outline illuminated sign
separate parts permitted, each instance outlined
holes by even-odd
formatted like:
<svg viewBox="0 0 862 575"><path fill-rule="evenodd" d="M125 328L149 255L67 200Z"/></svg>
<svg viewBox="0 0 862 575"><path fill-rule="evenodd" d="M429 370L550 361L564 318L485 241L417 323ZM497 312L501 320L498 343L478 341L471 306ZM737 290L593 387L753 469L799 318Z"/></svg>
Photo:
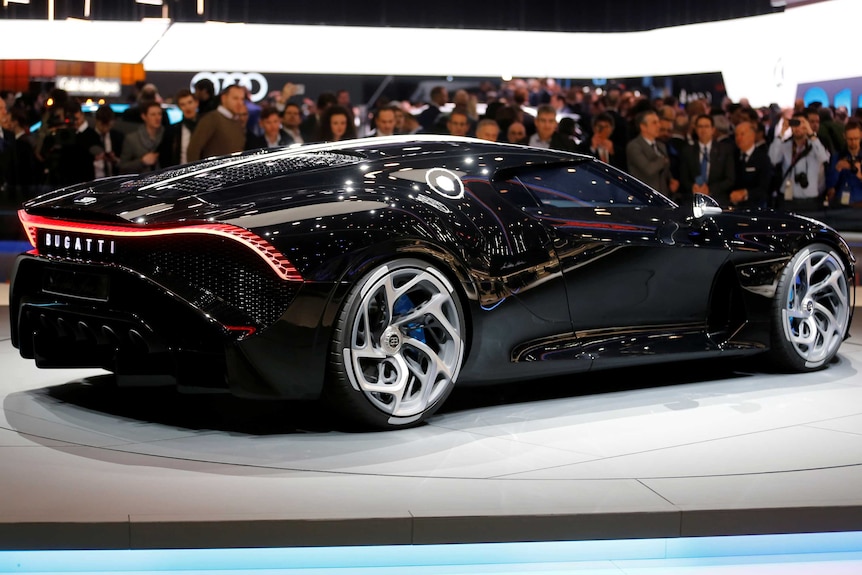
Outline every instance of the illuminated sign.
<svg viewBox="0 0 862 575"><path fill-rule="evenodd" d="M265 98L269 89L268 83L266 79L262 74L254 72L199 72L190 80L190 89L194 90L194 84L202 79L208 79L212 81L217 94L222 92L225 87L234 84L238 84L248 89L250 101L256 102Z"/></svg>
<svg viewBox="0 0 862 575"><path fill-rule="evenodd" d="M56 79L56 87L65 90L69 95L84 96L121 96L121 82L119 78L100 78L76 76L58 76Z"/></svg>
<svg viewBox="0 0 862 575"><path fill-rule="evenodd" d="M862 77L840 79L798 84L796 98L801 98L806 106L814 102L819 102L825 106L832 106L836 109L843 106L849 111L854 110L862 105Z"/></svg>

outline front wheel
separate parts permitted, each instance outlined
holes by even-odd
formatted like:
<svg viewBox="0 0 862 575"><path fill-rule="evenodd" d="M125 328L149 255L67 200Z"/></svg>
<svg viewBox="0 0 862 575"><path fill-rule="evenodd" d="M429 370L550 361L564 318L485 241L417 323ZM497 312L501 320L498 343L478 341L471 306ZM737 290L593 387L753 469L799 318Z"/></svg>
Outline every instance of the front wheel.
<svg viewBox="0 0 862 575"><path fill-rule="evenodd" d="M465 322L458 294L443 273L428 263L413 259L399 259L379 266L362 278L350 292L338 318L331 350L329 372L323 398L339 415L360 426L380 429L403 428L418 424L439 408L454 387L464 356Z"/></svg>
<svg viewBox="0 0 862 575"><path fill-rule="evenodd" d="M828 246L821 244L813 244L804 248L793 257L783 271L778 283L773 308L773 321L771 359L778 368L792 372L812 371L825 367L834 357L846 334L850 318L850 289L844 264L838 253Z"/></svg>

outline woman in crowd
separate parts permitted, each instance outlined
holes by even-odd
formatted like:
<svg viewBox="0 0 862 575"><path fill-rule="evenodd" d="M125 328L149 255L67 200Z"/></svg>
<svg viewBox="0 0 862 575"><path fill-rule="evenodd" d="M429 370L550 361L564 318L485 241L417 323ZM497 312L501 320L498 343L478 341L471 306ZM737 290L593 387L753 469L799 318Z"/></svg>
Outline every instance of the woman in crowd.
<svg viewBox="0 0 862 575"><path fill-rule="evenodd" d="M352 120L352 115L347 108L339 105L331 105L321 114L320 131L316 141L331 142L357 138L356 128Z"/></svg>

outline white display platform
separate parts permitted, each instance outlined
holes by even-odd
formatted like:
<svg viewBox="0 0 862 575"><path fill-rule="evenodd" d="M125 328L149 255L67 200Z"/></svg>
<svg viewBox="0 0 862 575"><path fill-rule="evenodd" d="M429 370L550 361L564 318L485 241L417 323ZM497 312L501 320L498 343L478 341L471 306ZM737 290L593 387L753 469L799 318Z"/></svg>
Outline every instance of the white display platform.
<svg viewBox="0 0 862 575"><path fill-rule="evenodd" d="M830 369L804 376L760 373L750 365L725 362L685 363L459 391L429 423L417 429L366 434L332 432L314 406L237 400L224 396L187 396L168 389L115 390L99 370L40 370L19 355L9 341L8 308L0 308L0 549L141 549L416 544L653 538L862 530L862 329L856 328Z"/></svg>

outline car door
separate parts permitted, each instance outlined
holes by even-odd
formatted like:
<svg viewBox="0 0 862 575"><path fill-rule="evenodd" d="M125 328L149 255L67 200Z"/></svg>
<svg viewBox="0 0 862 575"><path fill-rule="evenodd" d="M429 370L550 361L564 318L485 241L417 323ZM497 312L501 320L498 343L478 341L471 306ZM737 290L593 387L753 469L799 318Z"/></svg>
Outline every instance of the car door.
<svg viewBox="0 0 862 575"><path fill-rule="evenodd" d="M517 181L536 199L536 206L523 208L551 230L563 272L570 314L576 337L606 342L603 353L613 355L612 348L621 354L652 353L639 343L635 349L621 343L632 334L677 334L675 339L684 339L683 334L703 336L714 278L730 253L708 220L693 221L684 210L629 176L609 166L591 160L578 163L532 167L510 175L507 179ZM674 335L662 338L663 346L673 345Z"/></svg>

